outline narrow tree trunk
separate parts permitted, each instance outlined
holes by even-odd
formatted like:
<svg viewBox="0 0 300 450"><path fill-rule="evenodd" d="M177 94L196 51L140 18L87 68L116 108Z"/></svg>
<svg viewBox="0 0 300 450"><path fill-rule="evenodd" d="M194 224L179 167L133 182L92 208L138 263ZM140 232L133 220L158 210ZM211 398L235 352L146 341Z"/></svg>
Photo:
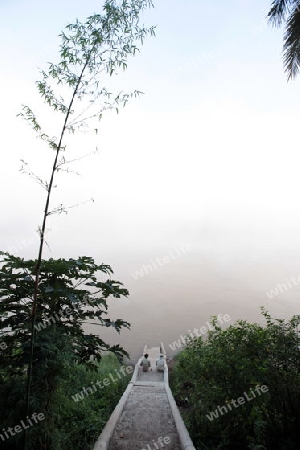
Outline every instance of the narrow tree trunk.
<svg viewBox="0 0 300 450"><path fill-rule="evenodd" d="M29 416L30 396L33 366L34 348L35 334L36 314L38 301L39 283L42 259L47 218L49 214L49 207L55 173L57 169L58 158L61 150L62 144L71 110L81 82L85 70L88 64L92 50L91 51L83 67L71 99L66 115L61 133L60 139L57 147L49 184L45 206L42 226L40 232L40 242L37 263L35 269L34 294L31 315L31 326L30 349L28 366L25 409L25 417ZM23 439L23 450L26 450L27 432L25 429Z"/></svg>

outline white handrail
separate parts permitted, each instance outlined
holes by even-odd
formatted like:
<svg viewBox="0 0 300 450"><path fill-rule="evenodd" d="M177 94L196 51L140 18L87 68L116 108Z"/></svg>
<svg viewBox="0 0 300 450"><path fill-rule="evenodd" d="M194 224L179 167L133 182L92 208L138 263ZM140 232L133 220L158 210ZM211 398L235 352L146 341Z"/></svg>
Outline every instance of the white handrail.
<svg viewBox="0 0 300 450"><path fill-rule="evenodd" d="M95 444L92 450L108 450L109 444L111 438L118 420L124 408L125 404L132 389L137 379L139 367L142 357L140 357L135 367L131 380L114 410L105 426ZM145 345L144 350L148 347Z"/></svg>
<svg viewBox="0 0 300 450"><path fill-rule="evenodd" d="M181 415L174 398L171 390L169 386L168 367L166 360L166 355L163 343L160 344L161 351L164 355L165 359L164 370L164 385L175 423L180 442L181 448L183 450L196 450L191 439L188 431L182 419Z"/></svg>

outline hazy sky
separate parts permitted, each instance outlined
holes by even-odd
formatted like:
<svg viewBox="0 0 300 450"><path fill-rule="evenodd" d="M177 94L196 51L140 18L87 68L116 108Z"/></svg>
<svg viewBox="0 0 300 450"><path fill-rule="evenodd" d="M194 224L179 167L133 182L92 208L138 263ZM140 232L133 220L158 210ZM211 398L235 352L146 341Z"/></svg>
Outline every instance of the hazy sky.
<svg viewBox="0 0 300 450"><path fill-rule="evenodd" d="M182 282L176 291L179 296L188 289L190 298L200 298L205 290L199 281L200 265L206 260L205 270L213 266L211 287L218 285L219 306L225 287L215 275L219 270L226 281L243 264L256 268L250 282L242 281L247 296L259 278L259 295L255 308L266 299L264 293L286 278L300 273L298 258L300 249L299 158L300 79L287 83L282 64L282 31L269 27L265 19L272 0L201 1L197 0L155 0L155 9L144 14L145 23L157 25L156 38L148 38L139 55L129 61L127 72L115 78L114 85L120 90L139 89L146 94L131 102L119 115L109 113L103 118L98 136L78 135L70 154L78 155L92 152L98 147L98 153L83 160L76 167L82 175L65 174L57 179L58 185L53 198L53 206L59 203L69 206L95 199L71 210L67 216L53 217L49 223L49 250L45 249L45 257L73 257L84 254L95 257L98 262L110 263L132 293L132 301L152 301L159 291L166 298L173 297L174 280ZM26 257L35 257L37 253L36 230L41 221L45 192L31 179L19 172L22 157L42 176L49 177L51 155L36 139L29 127L16 117L23 103L35 106L37 102L34 83L39 77L38 70L55 61L59 42L57 36L66 24L100 11L101 1L55 0L44 2L33 0L0 0L1 118L2 161L0 178L2 211L0 247ZM131 273L180 246L193 244L193 251L168 265L168 270L174 269L174 273L164 273L165 267L156 269L154 280L148 275L135 282ZM284 313L296 313L295 298L292 305L285 304ZM224 312L218 306L205 314Z"/></svg>

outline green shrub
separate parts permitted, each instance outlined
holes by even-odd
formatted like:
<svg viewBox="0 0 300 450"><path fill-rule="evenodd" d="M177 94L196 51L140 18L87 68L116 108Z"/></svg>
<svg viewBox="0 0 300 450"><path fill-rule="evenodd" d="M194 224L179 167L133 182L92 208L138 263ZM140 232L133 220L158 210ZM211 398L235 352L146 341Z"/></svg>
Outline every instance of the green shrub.
<svg viewBox="0 0 300 450"><path fill-rule="evenodd" d="M56 388L55 393L51 398L51 402L47 405L48 409L45 413L45 420L28 430L28 440L31 448L37 449L41 448L49 450L85 449L92 448L127 385L131 375L120 376L116 375L121 366L115 355L107 353L97 365L96 370L92 370L89 366L74 363L71 359L66 361ZM17 381L8 379L1 385L0 392L2 406L0 416L2 428L13 427L19 423L22 417L23 397L25 390L25 376ZM101 381L105 378L110 379L111 383L102 389L98 388L95 392L88 394L81 400L76 401L72 398L86 387L96 386L97 381ZM1 450L16 450L21 448L22 434L17 434L16 437L11 437L1 444ZM40 412L38 403L35 412ZM112 374L113 381L109 375Z"/></svg>
<svg viewBox="0 0 300 450"><path fill-rule="evenodd" d="M241 320L224 330L217 326L216 319L212 321L215 330L209 332L207 340L200 338L191 340L177 358L177 364L170 378L171 386L195 445L202 450L238 450L242 449L261 450L295 450L299 448L300 436L300 365L298 336L295 330L300 321L300 316L294 317L289 321L274 320L263 310L267 323L266 327L255 324L250 324ZM266 385L264 394L256 387ZM245 403L238 404L237 399L243 397Z"/></svg>
<svg viewBox="0 0 300 450"><path fill-rule="evenodd" d="M92 447L102 430L127 386L130 376L117 377L115 372L120 370L120 364L114 355L105 355L100 363L97 371L93 371L83 365L73 366L68 372L66 379L62 381L59 387L55 401L56 406L59 416L56 423L57 439L53 440L51 449L56 450L64 450L68 448L80 449ZM83 400L74 401L73 397L85 388L94 387L96 391L85 396ZM113 374L113 380L108 386L104 386L101 390L96 383L106 378L111 380L110 375Z"/></svg>

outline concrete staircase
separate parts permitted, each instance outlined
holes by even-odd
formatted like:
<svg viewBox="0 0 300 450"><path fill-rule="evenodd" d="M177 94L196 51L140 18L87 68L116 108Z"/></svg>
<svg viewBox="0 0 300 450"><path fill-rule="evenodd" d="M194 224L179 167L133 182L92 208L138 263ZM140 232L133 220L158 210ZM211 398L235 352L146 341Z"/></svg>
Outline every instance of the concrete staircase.
<svg viewBox="0 0 300 450"><path fill-rule="evenodd" d="M94 446L94 450L195 450L182 420L168 384L168 370L166 362L164 372L157 372L155 363L161 353L165 354L163 344L159 347L149 348L145 346L143 354L148 353L152 371L142 372L140 365L141 357L137 364L131 381L112 415Z"/></svg>

